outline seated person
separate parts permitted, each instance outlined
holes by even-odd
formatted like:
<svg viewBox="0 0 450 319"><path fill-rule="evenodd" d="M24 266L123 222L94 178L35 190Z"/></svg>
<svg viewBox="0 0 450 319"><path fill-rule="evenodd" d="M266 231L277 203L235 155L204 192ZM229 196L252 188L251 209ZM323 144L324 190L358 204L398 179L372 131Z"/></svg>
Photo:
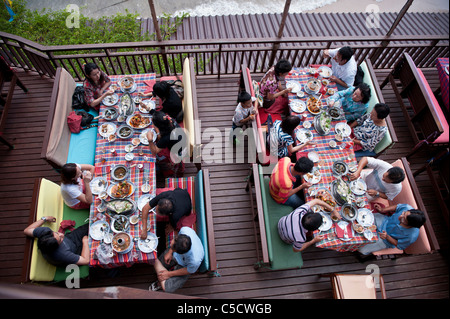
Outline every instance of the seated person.
<svg viewBox="0 0 450 319"><path fill-rule="evenodd" d="M153 113L153 123L157 136L155 142L152 130L147 132L147 137L152 154L156 156L157 164L162 171L165 177L178 177L183 175L185 166L182 159L187 150L187 138L183 129L179 126L177 122L168 115L161 111L157 111Z"/></svg>
<svg viewBox="0 0 450 319"><path fill-rule="evenodd" d="M139 93L139 95L144 96L157 96L161 99L162 103L162 108L159 110L161 111L169 115L169 116L177 121L177 123L181 123L183 120L182 99L177 93L171 85L166 81L162 81L154 84L153 88L153 92L147 94ZM146 107L145 104L141 103L142 106Z"/></svg>
<svg viewBox="0 0 450 319"><path fill-rule="evenodd" d="M204 250L200 239L197 235L194 230L188 227L182 227L177 235L171 243L170 247L156 259L154 265L158 280L150 285L149 289L155 291L162 288L165 292L172 293L183 286L188 279L190 275L196 272L200 266L204 258Z"/></svg>
<svg viewBox="0 0 450 319"><path fill-rule="evenodd" d="M292 68L292 66L290 62L284 59L280 59L276 64L269 69L263 77L260 82L260 93L263 98L263 108L267 108L266 113L275 113L282 114L287 113L289 109L288 104L288 100L287 95L293 88L283 89L282 82L284 82L284 78L288 75Z"/></svg>
<svg viewBox="0 0 450 319"><path fill-rule="evenodd" d="M367 195L369 202L379 197L393 201L392 200L402 191L402 186L401 182L404 180L405 176L404 170L399 167L395 167L384 161L370 157L364 157L359 161L357 169L354 173L350 174L350 180L355 180L361 177L365 182L367 186ZM367 165L368 168L373 169L371 173L361 175L362 170Z"/></svg>
<svg viewBox="0 0 450 319"><path fill-rule="evenodd" d="M329 106L331 107L335 105L338 100L341 107L345 116L346 120L350 122L355 120L361 117L366 113L371 95L371 90L369 86L365 83L361 83L356 87L351 86L347 89L340 91L329 97Z"/></svg>
<svg viewBox="0 0 450 319"><path fill-rule="evenodd" d="M302 177L303 175L312 171L314 164L308 157L301 157L294 165L289 157L283 157L277 163L272 172L269 185L270 194L277 203L290 206L294 209L304 204L304 201L297 192L309 187L313 184L306 182L302 184Z"/></svg>
<svg viewBox="0 0 450 319"><path fill-rule="evenodd" d="M350 124L350 127L354 130L351 136L353 139L355 155L357 151L369 151L373 152L377 144L381 141L388 130L385 119L389 115L390 111L389 106L383 103L377 103L370 113L364 115L360 118Z"/></svg>
<svg viewBox="0 0 450 319"><path fill-rule="evenodd" d="M357 64L353 56L353 51L350 47L347 46L336 49L328 50L328 49L323 51L323 56L326 58L331 57L332 70L333 74L330 78L331 81L335 82L339 91L344 90L348 88L354 84L356 73L357 75Z"/></svg>
<svg viewBox="0 0 450 319"><path fill-rule="evenodd" d="M70 264L83 265L89 265L89 246L88 241L89 223L81 226L66 235L62 233L52 231L49 227L42 227L45 222L56 222L56 218L51 216L46 216L28 226L24 231L24 235L31 237L38 238L37 246L46 261L55 266L66 266Z"/></svg>
<svg viewBox="0 0 450 319"><path fill-rule="evenodd" d="M178 188L160 193L142 208L142 228L140 231L140 239L147 239L147 218L150 210L155 209L156 216L168 217L170 226L176 231L180 230L179 223L182 218L191 214L192 206L191 199L188 190Z"/></svg>
<svg viewBox="0 0 450 319"><path fill-rule="evenodd" d="M74 209L89 209L93 201L93 196L90 187L90 182L95 172L95 167L88 164L83 164L67 163L62 167L61 174L61 194L66 205Z"/></svg>
<svg viewBox="0 0 450 319"><path fill-rule="evenodd" d="M424 213L419 210L413 209L413 207L407 204L400 204L382 208L379 204L375 204L374 208L380 212L375 214L375 222L379 234L377 243L368 244L360 248L359 252L364 255L368 255L373 252L388 248L396 248L400 250L404 250L417 240L419 233L419 228L425 223L426 219ZM394 211L394 214L390 216L381 214L382 213L391 212Z"/></svg>
<svg viewBox="0 0 450 319"><path fill-rule="evenodd" d="M289 214L279 219L278 226L278 232L281 239L288 244L292 244L294 252L300 252L323 239L323 235L319 235L308 241L306 236L307 232L316 230L322 225L322 215L313 212L311 208L316 205L320 205L330 211L332 216L334 216L338 219L342 219L336 208L331 206L320 199L314 199L299 207Z"/></svg>
<svg viewBox="0 0 450 319"><path fill-rule="evenodd" d="M106 90L111 85L111 81L109 77L102 71L99 68L95 63L88 63L84 65L84 72L86 77L83 83L84 89L85 101L87 105L93 108L98 111L100 107L100 104L105 97L114 93L114 90Z"/></svg>
<svg viewBox="0 0 450 319"><path fill-rule="evenodd" d="M283 121L276 120L271 128L270 133L266 136L268 137L271 150L276 150L279 158L290 156L296 152L302 149L306 146L316 144L311 141L299 145L295 145L295 134L294 130L300 123L300 118L297 116L288 115Z"/></svg>
<svg viewBox="0 0 450 319"><path fill-rule="evenodd" d="M238 104L235 110L234 115L232 121L232 131L230 137L232 137L234 143L239 142L236 138L236 132L233 131L237 128L241 128L245 125L252 121L255 117L256 110L252 106L252 96L247 92L244 91L239 93L238 98Z"/></svg>

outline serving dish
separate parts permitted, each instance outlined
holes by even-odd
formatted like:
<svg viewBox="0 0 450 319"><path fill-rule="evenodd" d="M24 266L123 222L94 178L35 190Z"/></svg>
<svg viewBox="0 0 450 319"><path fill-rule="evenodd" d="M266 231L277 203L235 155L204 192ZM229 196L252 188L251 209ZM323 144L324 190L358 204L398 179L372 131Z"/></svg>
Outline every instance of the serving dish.
<svg viewBox="0 0 450 319"><path fill-rule="evenodd" d="M330 132L331 128L331 117L325 112L321 112L320 114L314 117L314 126L315 130L320 134L318 135L326 135Z"/></svg>
<svg viewBox="0 0 450 319"><path fill-rule="evenodd" d="M135 187L133 183L125 181L122 181L116 184L111 184L108 188L107 192L110 197L117 199L122 199L132 195L135 191Z"/></svg>
<svg viewBox="0 0 450 319"><path fill-rule="evenodd" d="M121 164L114 166L111 171L111 178L117 181L121 181L125 180L128 176L129 174L129 170L127 166Z"/></svg>
<svg viewBox="0 0 450 319"><path fill-rule="evenodd" d="M106 202L106 207L107 213L115 215L129 215L133 213L136 210L137 206L135 202L133 200L129 199L115 199L108 202Z"/></svg>
<svg viewBox="0 0 450 319"><path fill-rule="evenodd" d="M346 203L342 205L342 207L340 213L343 219L348 220L346 221L352 222L357 219L358 213L358 209L355 205L347 203Z"/></svg>
<svg viewBox="0 0 450 319"><path fill-rule="evenodd" d="M131 251L134 245L132 238L129 234L124 232L120 232L113 236L111 244L112 244L112 247L115 252L121 254L125 254Z"/></svg>

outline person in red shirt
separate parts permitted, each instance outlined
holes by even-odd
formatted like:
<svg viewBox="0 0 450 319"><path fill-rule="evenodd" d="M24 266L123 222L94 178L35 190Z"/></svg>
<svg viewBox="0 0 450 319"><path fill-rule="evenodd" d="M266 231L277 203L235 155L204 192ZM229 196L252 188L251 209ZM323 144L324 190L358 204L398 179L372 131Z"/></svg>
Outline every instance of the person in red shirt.
<svg viewBox="0 0 450 319"><path fill-rule="evenodd" d="M99 68L95 63L88 63L84 65L84 71L86 78L83 83L85 100L88 106L93 108L98 111L100 107L101 102L105 97L114 93L114 90L106 90L111 85L111 81L109 77L102 71Z"/></svg>

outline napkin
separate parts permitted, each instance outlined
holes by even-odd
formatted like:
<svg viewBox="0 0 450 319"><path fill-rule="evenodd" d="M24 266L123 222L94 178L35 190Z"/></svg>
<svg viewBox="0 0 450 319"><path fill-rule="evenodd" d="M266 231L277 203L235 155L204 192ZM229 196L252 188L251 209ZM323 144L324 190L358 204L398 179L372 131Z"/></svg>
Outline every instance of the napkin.
<svg viewBox="0 0 450 319"><path fill-rule="evenodd" d="M352 224L344 221L341 221L337 223L336 228L336 236L339 238L345 238L345 232L346 232L348 237L346 237L347 238L351 238L353 237L352 228Z"/></svg>
<svg viewBox="0 0 450 319"><path fill-rule="evenodd" d="M74 227L76 223L75 221L71 220L65 220L61 221L59 230L57 231L61 233L65 233L66 230L73 231L75 229Z"/></svg>
<svg viewBox="0 0 450 319"><path fill-rule="evenodd" d="M144 84L145 84L150 88L146 88L145 92L143 93L146 94L147 94L153 91L153 86L155 83L155 81L153 80L143 80Z"/></svg>

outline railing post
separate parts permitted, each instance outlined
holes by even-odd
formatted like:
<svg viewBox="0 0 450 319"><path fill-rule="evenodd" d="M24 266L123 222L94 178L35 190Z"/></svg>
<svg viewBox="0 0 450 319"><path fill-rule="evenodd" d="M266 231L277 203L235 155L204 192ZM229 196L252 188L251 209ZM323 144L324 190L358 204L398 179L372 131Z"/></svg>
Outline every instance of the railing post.
<svg viewBox="0 0 450 319"><path fill-rule="evenodd" d="M286 0L279 29L277 35L277 39L281 39L282 37L283 32L287 16L288 15L291 2L291 0ZM273 45L271 56L269 60L269 67L271 67L274 63L275 57L280 45L280 43L276 41Z"/></svg>
<svg viewBox="0 0 450 319"><path fill-rule="evenodd" d="M152 20L155 30L158 42L162 42L162 37L159 26L158 22L158 18L157 18L153 0L148 0L151 12ZM169 66L166 53L166 47L164 46L165 47L160 47L160 49L166 74L167 75L169 75ZM162 70L160 70L160 74L162 75Z"/></svg>
<svg viewBox="0 0 450 319"><path fill-rule="evenodd" d="M220 79L221 71L221 62L222 48L222 44L219 44L219 50L218 65L218 79Z"/></svg>

